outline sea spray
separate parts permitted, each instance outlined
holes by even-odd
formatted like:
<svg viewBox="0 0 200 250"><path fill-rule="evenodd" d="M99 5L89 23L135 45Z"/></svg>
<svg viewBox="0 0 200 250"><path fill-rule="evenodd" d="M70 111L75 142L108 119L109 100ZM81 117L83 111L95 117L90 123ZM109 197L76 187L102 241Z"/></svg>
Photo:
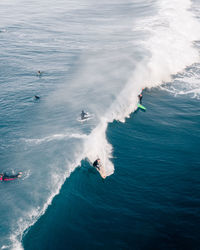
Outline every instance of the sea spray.
<svg viewBox="0 0 200 250"><path fill-rule="evenodd" d="M107 175L114 173L114 167L109 159L112 155L112 146L107 142L105 134L106 134L107 123L116 120L123 122L126 120L133 111L137 109L138 95L142 90L144 88L153 88L171 80L172 75L182 71L189 65L195 62L199 61L199 52L194 46L194 41L200 38L200 25L190 10L191 6L191 0L177 1L171 2L164 0L157 3L158 13L155 17L148 17L138 23L133 30L142 31L147 33L149 38L142 42L144 49L148 52L146 57L138 63L132 75L121 92L116 99L108 109L97 128L91 133L85 144L85 152L90 161L93 162L98 156L101 160L106 170Z"/></svg>
<svg viewBox="0 0 200 250"><path fill-rule="evenodd" d="M101 162L105 168L106 176L113 174L114 170L114 166L110 160L109 160L112 156L112 147L107 140L106 135L107 123L108 125L107 120L103 119L102 119L99 124L91 133L85 141L85 151L84 151L86 156L92 164L97 158L100 158Z"/></svg>
<svg viewBox="0 0 200 250"><path fill-rule="evenodd" d="M105 115L109 122L116 120L124 122L126 117L127 117L137 108L138 96L142 89L155 87L171 80L172 75L182 71L188 66L200 59L198 50L194 46L194 41L200 38L200 24L194 17L193 13L189 9L191 6L191 1L187 0L183 1L175 1L171 4L167 1L159 1L157 8L158 8L158 14L154 17L146 18L142 21L139 22L133 30L145 31L148 35L149 38L141 42L148 53L144 59L138 63L132 75L125 85L125 87L116 99L116 100L107 111L106 115Z"/></svg>
<svg viewBox="0 0 200 250"><path fill-rule="evenodd" d="M29 231L27 231L31 226L35 224L35 223L45 212L49 205L51 205L52 201L55 196L59 194L61 188L64 182L70 175L73 170L79 165L80 165L81 160L83 157L83 155L75 155L78 157L75 157L76 161L66 164L69 166L68 170L64 172L62 176L61 177L60 173L56 173L56 170L54 173L51 177L51 181L50 185L54 187L52 194L48 197L48 199L45 204L41 207L34 207L33 206L32 211L28 210L25 215L24 218L20 218L16 223L12 231L15 232L10 235L10 240L12 243L12 245L6 246L8 248L14 250L22 250L23 248L22 243L21 245L22 237Z"/></svg>

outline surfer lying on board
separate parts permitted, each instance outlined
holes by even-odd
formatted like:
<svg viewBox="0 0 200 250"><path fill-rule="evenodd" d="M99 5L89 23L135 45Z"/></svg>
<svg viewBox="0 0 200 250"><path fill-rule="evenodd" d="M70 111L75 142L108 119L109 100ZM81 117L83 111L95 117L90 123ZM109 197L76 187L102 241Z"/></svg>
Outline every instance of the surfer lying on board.
<svg viewBox="0 0 200 250"><path fill-rule="evenodd" d="M5 173L0 174L0 181L7 181L14 180L21 177L22 176L22 172L17 173L19 174L14 175L10 175L4 174Z"/></svg>
<svg viewBox="0 0 200 250"><path fill-rule="evenodd" d="M99 170L100 170L101 162L100 164L100 159L98 157L98 159L94 161L93 166Z"/></svg>
<svg viewBox="0 0 200 250"><path fill-rule="evenodd" d="M37 100L41 99L40 98L40 97L36 95L33 97Z"/></svg>

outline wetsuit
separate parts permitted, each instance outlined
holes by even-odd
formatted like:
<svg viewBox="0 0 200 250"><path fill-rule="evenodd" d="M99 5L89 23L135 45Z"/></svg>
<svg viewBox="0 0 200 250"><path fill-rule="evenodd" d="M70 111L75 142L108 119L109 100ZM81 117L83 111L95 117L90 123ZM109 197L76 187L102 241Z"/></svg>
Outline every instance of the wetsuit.
<svg viewBox="0 0 200 250"><path fill-rule="evenodd" d="M18 173L19 174L14 175L10 175L2 174L0 176L0 181L7 181L14 180L20 177L22 175Z"/></svg>
<svg viewBox="0 0 200 250"><path fill-rule="evenodd" d="M95 160L93 164L93 166L99 170L100 170L100 166L98 162L98 160Z"/></svg>
<svg viewBox="0 0 200 250"><path fill-rule="evenodd" d="M143 97L141 93L139 96L138 94L140 104L142 104L142 99Z"/></svg>
<svg viewBox="0 0 200 250"><path fill-rule="evenodd" d="M86 113L85 113L83 110L81 113L81 119L84 119L86 117L84 116L88 114Z"/></svg>

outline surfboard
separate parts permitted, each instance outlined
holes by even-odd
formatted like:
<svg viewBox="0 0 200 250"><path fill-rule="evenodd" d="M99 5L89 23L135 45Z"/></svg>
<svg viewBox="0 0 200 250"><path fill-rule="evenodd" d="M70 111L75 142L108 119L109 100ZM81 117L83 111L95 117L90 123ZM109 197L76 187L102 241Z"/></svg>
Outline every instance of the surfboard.
<svg viewBox="0 0 200 250"><path fill-rule="evenodd" d="M147 110L145 109L147 108L142 105L138 103L137 107L138 105L138 109L139 108L143 110Z"/></svg>
<svg viewBox="0 0 200 250"><path fill-rule="evenodd" d="M83 119L79 118L77 118L77 121L82 122L88 121L89 120L93 118L93 115L88 113L87 112L87 116L86 114L85 117Z"/></svg>
<svg viewBox="0 0 200 250"><path fill-rule="evenodd" d="M4 176L0 176L0 181L10 181L21 178L22 176L22 172L19 172L19 173L15 175L11 175L9 176L10 175L3 177Z"/></svg>
<svg viewBox="0 0 200 250"><path fill-rule="evenodd" d="M97 169L97 170L100 174L103 179L107 178L106 177L105 169L104 169L103 165L100 165L100 170Z"/></svg>
<svg viewBox="0 0 200 250"><path fill-rule="evenodd" d="M78 123L79 122L83 122L87 121L91 119L91 117L86 117L88 118L80 119L82 118L77 118Z"/></svg>

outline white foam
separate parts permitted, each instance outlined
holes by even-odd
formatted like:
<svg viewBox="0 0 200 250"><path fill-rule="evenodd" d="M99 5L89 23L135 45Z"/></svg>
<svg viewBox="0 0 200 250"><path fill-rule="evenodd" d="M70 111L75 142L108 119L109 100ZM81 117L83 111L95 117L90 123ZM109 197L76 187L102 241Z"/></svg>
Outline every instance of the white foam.
<svg viewBox="0 0 200 250"><path fill-rule="evenodd" d="M85 134L71 133L67 133L65 134L56 134L52 135L42 138L26 139L22 139L26 142L32 144L40 144L46 142L48 142L56 140L60 140L73 138L80 139L86 138L88 136Z"/></svg>
<svg viewBox="0 0 200 250"><path fill-rule="evenodd" d="M9 245L4 245L0 248L3 249L8 249L9 247Z"/></svg>
<svg viewBox="0 0 200 250"><path fill-rule="evenodd" d="M191 97L192 98L200 99L200 65L194 64L193 66L188 69L185 70L183 74L180 74L176 75L171 83L168 83L159 87L162 89L169 92L170 93L175 96L182 95L186 95Z"/></svg>
<svg viewBox="0 0 200 250"><path fill-rule="evenodd" d="M114 171L114 167L113 163L109 160L112 156L112 147L108 142L106 137L107 121L104 119L102 119L99 124L92 132L85 141L85 148L84 153L86 156L90 161L92 163L98 158L100 158L103 165L105 169L106 175L107 176L111 175Z"/></svg>

